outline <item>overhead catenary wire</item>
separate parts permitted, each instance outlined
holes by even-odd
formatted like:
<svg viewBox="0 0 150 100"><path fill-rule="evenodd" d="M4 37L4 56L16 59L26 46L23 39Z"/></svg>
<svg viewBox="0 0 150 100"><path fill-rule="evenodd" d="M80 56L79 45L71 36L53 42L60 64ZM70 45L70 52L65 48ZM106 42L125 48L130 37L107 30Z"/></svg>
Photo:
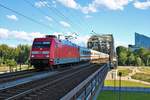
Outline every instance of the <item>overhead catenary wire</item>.
<svg viewBox="0 0 150 100"><path fill-rule="evenodd" d="M43 15L50 17L57 23L57 25L61 26L60 25L59 21L55 18L56 17L51 16L42 10L37 8L28 0L24 0L24 1L34 8L40 13ZM74 30L68 29L69 31L73 31Z"/></svg>
<svg viewBox="0 0 150 100"><path fill-rule="evenodd" d="M66 10L68 11L73 15L74 14L74 16L76 16L79 20L79 24L82 28L82 26L81 24L85 25L83 24L87 25L88 29L91 29L91 26L88 24L90 23L88 23L82 18L80 14L78 16L77 13L74 13L72 11L68 9ZM86 30L85 27L84 29ZM80 23L81 22L83 23Z"/></svg>
<svg viewBox="0 0 150 100"><path fill-rule="evenodd" d="M46 28L54 30L53 29L53 28L49 26L38 21L23 14L17 11L13 10L13 9L8 7L1 4L0 3L0 7L1 7L15 13L27 19L28 20L32 21L33 22L42 26Z"/></svg>
<svg viewBox="0 0 150 100"><path fill-rule="evenodd" d="M86 23L87 22L81 19L81 16L79 16L81 20L80 19L79 22L75 21L75 23L68 17L63 13L55 7L51 9L49 8L51 7L47 6L49 9L58 15L71 23L77 26L79 26L77 27L84 31L84 29L87 30L84 28L83 28L81 24L80 25L80 21L83 22L84 21L85 23L88 27L90 29L91 29L89 24L87 23ZM43 1L45 0L38 0L42 2ZM50 0L48 0L48 1L49 1ZM56 11L57 12L55 12L55 11ZM77 28L77 30L78 30L78 29Z"/></svg>
<svg viewBox="0 0 150 100"><path fill-rule="evenodd" d="M74 23L67 17L62 13L55 7L51 7L48 5L46 5L47 8L54 13L68 22L69 20L69 24L73 25ZM73 27L71 28L75 31L71 33L78 33L78 29L76 29ZM45 0L40 0L38 1L43 2Z"/></svg>
<svg viewBox="0 0 150 100"><path fill-rule="evenodd" d="M72 25L75 24L73 21L60 11L55 7L50 7L47 5L46 5L49 10L50 10L62 18L68 21L70 25L71 23ZM79 30L77 29L76 29L73 27L71 27L75 30ZM45 0L38 0L42 2ZM77 27L78 25L77 24L79 23L76 23ZM78 28L83 29L81 27ZM48 1L49 1L50 0L48 0Z"/></svg>

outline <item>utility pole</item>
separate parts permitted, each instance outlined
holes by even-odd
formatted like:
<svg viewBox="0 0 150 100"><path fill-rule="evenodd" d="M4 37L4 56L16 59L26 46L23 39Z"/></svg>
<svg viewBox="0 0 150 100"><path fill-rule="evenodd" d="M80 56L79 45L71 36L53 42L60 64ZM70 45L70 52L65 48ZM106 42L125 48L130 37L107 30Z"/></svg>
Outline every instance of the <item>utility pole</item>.
<svg viewBox="0 0 150 100"><path fill-rule="evenodd" d="M121 80L122 72L119 72L119 96L118 100L121 100Z"/></svg>
<svg viewBox="0 0 150 100"><path fill-rule="evenodd" d="M116 76L117 78L116 74L117 76L116 72L117 74L116 70L116 68L114 72L113 72L114 84L114 100L116 100Z"/></svg>
<svg viewBox="0 0 150 100"><path fill-rule="evenodd" d="M1 61L0 66L3 62L2 57L3 59L3 53L1 49L0 53Z"/></svg>

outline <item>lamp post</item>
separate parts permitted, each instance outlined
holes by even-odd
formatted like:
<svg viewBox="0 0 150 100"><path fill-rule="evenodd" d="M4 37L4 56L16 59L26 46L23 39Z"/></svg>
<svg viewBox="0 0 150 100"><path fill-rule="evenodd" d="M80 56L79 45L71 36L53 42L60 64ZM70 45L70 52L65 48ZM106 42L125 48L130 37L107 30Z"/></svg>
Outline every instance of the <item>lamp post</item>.
<svg viewBox="0 0 150 100"><path fill-rule="evenodd" d="M1 49L0 54L1 59L0 66L3 62L2 57L3 59L3 53Z"/></svg>
<svg viewBox="0 0 150 100"><path fill-rule="evenodd" d="M119 72L119 96L118 100L121 100L121 80L122 72Z"/></svg>

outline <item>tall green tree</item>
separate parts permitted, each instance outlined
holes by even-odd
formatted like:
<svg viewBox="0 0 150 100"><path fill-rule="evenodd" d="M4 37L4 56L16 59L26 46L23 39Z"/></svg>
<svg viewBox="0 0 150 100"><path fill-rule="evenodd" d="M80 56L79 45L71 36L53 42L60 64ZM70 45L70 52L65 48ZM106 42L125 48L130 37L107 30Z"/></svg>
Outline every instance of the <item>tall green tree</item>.
<svg viewBox="0 0 150 100"><path fill-rule="evenodd" d="M9 66L10 71L12 71L12 68L16 66L17 66L17 64L15 60L11 60L7 59L6 61L6 65Z"/></svg>
<svg viewBox="0 0 150 100"><path fill-rule="evenodd" d="M126 64L128 57L128 49L122 46L118 46L116 49L118 57L118 64L121 65L128 65Z"/></svg>
<svg viewBox="0 0 150 100"><path fill-rule="evenodd" d="M135 65L135 56L133 52L129 52L128 59L127 60L127 64L131 66L131 65Z"/></svg>
<svg viewBox="0 0 150 100"><path fill-rule="evenodd" d="M22 64L26 64L24 63L27 62L29 57L30 50L30 46L26 45L18 45L16 51L17 49L17 62Z"/></svg>
<svg viewBox="0 0 150 100"><path fill-rule="evenodd" d="M145 65L146 65L147 61L146 55L149 51L149 50L142 48L141 48L135 52L135 54L136 52L138 56L139 54L139 56L142 60Z"/></svg>
<svg viewBox="0 0 150 100"><path fill-rule="evenodd" d="M142 59L139 57L135 57L135 64L136 66L140 66L143 65Z"/></svg>
<svg viewBox="0 0 150 100"><path fill-rule="evenodd" d="M0 64L5 63L3 64L7 64L9 62L6 60L15 60L19 65L19 63L24 64L27 62L28 62L29 55L30 51L30 46L28 45L18 45L16 48L10 47L9 46L5 44L1 44L0 47Z"/></svg>

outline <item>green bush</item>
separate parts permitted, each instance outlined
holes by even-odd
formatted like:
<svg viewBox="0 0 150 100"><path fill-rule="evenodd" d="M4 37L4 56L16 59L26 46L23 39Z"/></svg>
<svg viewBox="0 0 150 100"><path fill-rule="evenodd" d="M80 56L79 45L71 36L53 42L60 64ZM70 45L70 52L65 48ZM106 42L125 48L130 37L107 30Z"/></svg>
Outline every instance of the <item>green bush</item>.
<svg viewBox="0 0 150 100"><path fill-rule="evenodd" d="M11 60L7 59L6 61L6 65L12 67L17 66L17 64L15 60Z"/></svg>

